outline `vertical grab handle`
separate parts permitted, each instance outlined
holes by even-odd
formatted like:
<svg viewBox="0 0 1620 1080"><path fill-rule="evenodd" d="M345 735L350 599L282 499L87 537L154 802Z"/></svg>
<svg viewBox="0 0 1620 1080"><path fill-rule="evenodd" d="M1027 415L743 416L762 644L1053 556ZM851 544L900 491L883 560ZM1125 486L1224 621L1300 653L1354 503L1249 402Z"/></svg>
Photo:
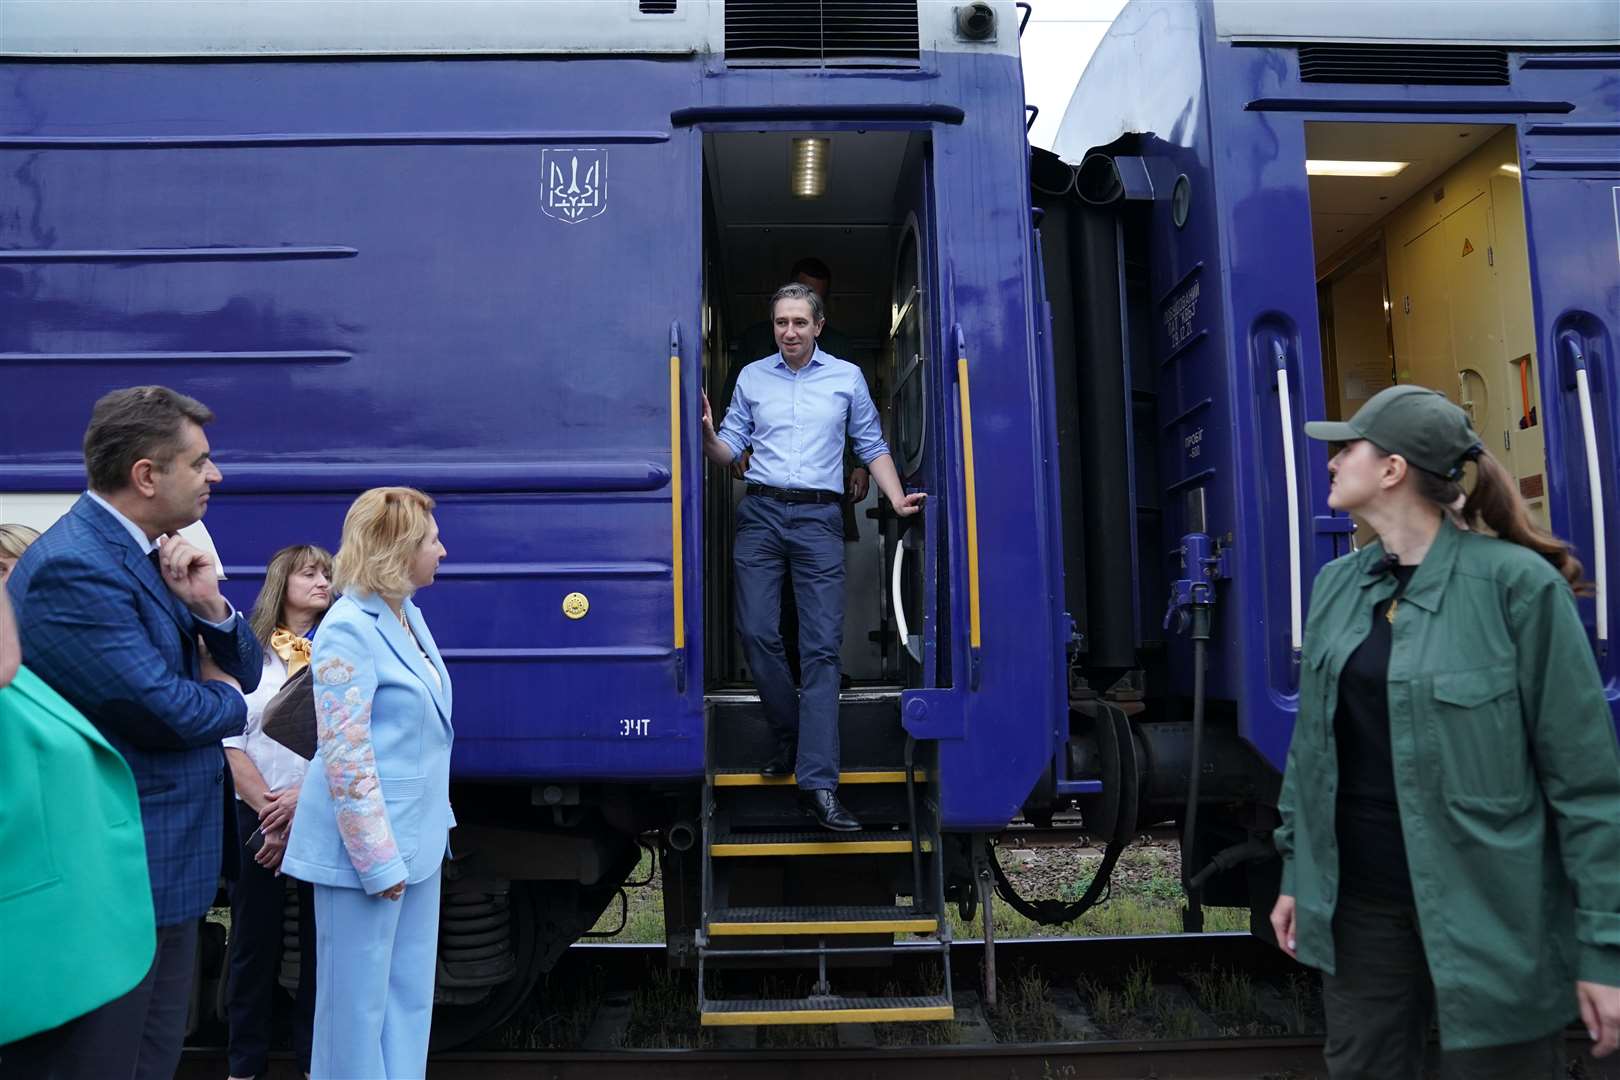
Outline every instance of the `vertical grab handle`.
<svg viewBox="0 0 1620 1080"><path fill-rule="evenodd" d="M680 328L677 320L671 322L669 332L669 354L668 369L670 404L671 496L672 544L673 630L677 691L684 694L686 685L683 535L683 476L682 457Z"/></svg>
<svg viewBox="0 0 1620 1080"><path fill-rule="evenodd" d="M1596 430L1587 363L1579 339L1574 334L1565 334L1563 341L1571 350L1582 430L1593 522L1594 542L1593 554L1596 591L1596 628L1598 641L1606 644L1608 637L1607 556L1605 510Z"/></svg>
<svg viewBox="0 0 1620 1080"><path fill-rule="evenodd" d="M897 536L895 553L891 577L891 594L893 609L895 615L899 643L916 662L921 662L919 644L911 634L906 618L902 587L905 552L904 535L902 531Z"/></svg>
<svg viewBox="0 0 1620 1080"><path fill-rule="evenodd" d="M976 484L969 372L964 333L960 324L954 324L953 335L957 358L957 371L962 440L966 547L969 601L970 647L970 689L977 690L979 686L982 639L981 630L981 609L976 499Z"/></svg>
<svg viewBox="0 0 1620 1080"><path fill-rule="evenodd" d="M1290 643L1296 658L1302 649L1302 567L1297 463L1286 348L1281 341L1273 341L1276 370L1276 385L1279 398L1280 424L1283 448L1288 517L1290 609Z"/></svg>

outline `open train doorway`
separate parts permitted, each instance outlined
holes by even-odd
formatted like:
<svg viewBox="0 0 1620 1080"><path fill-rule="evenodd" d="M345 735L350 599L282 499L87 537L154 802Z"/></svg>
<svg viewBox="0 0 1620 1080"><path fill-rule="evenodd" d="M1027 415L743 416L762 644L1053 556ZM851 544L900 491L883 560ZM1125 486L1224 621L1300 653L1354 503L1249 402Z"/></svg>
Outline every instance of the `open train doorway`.
<svg viewBox="0 0 1620 1080"><path fill-rule="evenodd" d="M927 226L929 136L915 131L787 130L708 133L704 143L706 341L703 376L718 428L723 422L742 368L777 352L767 309L777 287L796 280L823 292L827 318L818 348L860 367L903 483L930 491L928 442L930 373L939 356L929 321L933 254ZM927 590L921 515L902 529L849 441L844 458L845 614L840 662L846 693L922 686L922 639L933 626L933 590ZM709 466L706 479L704 517L706 687L713 693L751 688L752 678L735 628L735 513L748 488L741 470ZM895 553L903 544L907 551L899 576L893 573Z"/></svg>
<svg viewBox="0 0 1620 1080"><path fill-rule="evenodd" d="M1467 411L1486 446L1514 473L1534 516L1543 527L1549 524L1545 445L1540 415L1539 376L1520 165L1514 130L1503 125L1336 122L1308 122L1305 133L1327 417L1346 418L1378 390L1400 382L1438 389Z"/></svg>

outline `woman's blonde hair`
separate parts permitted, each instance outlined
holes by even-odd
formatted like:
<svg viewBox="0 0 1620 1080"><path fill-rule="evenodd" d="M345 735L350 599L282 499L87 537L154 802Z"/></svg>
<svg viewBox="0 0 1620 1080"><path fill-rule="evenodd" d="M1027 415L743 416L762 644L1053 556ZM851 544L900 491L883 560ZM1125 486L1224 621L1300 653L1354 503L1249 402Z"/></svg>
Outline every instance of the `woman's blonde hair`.
<svg viewBox="0 0 1620 1080"><path fill-rule="evenodd" d="M271 636L284 620L286 599L290 577L307 566L314 566L330 578L333 567L333 557L326 550L314 545L293 545L276 552L267 567L265 580L256 600L249 622L256 637L264 647L269 648ZM317 625L325 613L316 614Z"/></svg>
<svg viewBox="0 0 1620 1080"><path fill-rule="evenodd" d="M15 560L21 558L25 550L41 535L39 531L21 524L0 524L0 557Z"/></svg>
<svg viewBox="0 0 1620 1080"><path fill-rule="evenodd" d="M379 487L363 492L349 508L344 521L340 548L333 564L333 585L341 592L375 595L388 599L401 599L415 591L410 578L410 562L429 535L435 501L422 491L407 487Z"/></svg>

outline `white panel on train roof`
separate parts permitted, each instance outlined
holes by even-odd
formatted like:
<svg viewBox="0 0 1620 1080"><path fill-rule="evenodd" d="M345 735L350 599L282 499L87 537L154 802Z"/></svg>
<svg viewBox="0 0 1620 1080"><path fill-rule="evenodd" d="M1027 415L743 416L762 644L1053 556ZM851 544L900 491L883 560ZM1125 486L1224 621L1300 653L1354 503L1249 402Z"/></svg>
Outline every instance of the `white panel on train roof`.
<svg viewBox="0 0 1620 1080"><path fill-rule="evenodd" d="M43 533L68 512L80 497L80 493L12 493L0 492L0 524L22 524ZM201 520L179 530L179 534L208 555L215 567L216 577L226 579L221 558L211 535Z"/></svg>
<svg viewBox="0 0 1620 1080"><path fill-rule="evenodd" d="M673 14L644 14L638 0L322 0L310 4L281 0L0 0L0 55L36 57L241 57L380 54L391 55L614 53L682 55L724 51L724 0L679 0ZM1012 0L991 0L997 15L995 35L987 42L963 42L956 33L957 2L919 0L919 47L924 53L972 51L1016 55L1020 14Z"/></svg>
<svg viewBox="0 0 1620 1080"><path fill-rule="evenodd" d="M1454 0L1356 0L1287 4L1271 0L1212 0L1216 37L1229 40L1288 42L1338 41L1376 43L1413 42L1452 44L1533 45L1612 45L1620 42L1620 5L1613 0L1499 0L1459 3Z"/></svg>
<svg viewBox="0 0 1620 1080"><path fill-rule="evenodd" d="M312 4L275 0L0 0L0 54L18 56L101 57L163 57L386 54L393 55L586 52L593 53L690 54L708 49L723 5L715 0L680 0L673 15L641 14L638 0L321 0Z"/></svg>

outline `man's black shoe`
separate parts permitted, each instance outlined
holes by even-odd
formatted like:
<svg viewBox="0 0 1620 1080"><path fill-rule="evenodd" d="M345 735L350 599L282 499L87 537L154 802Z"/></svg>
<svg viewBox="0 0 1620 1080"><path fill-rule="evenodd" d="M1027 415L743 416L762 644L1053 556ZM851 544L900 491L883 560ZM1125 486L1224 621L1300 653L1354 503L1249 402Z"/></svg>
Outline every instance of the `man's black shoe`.
<svg viewBox="0 0 1620 1080"><path fill-rule="evenodd" d="M834 791L826 788L801 792L801 797L811 813L822 827L836 831L857 831L861 829L861 825L839 802Z"/></svg>
<svg viewBox="0 0 1620 1080"><path fill-rule="evenodd" d="M761 770L762 775L775 778L784 777L793 774L796 763L796 748L789 746L781 746L764 765Z"/></svg>

